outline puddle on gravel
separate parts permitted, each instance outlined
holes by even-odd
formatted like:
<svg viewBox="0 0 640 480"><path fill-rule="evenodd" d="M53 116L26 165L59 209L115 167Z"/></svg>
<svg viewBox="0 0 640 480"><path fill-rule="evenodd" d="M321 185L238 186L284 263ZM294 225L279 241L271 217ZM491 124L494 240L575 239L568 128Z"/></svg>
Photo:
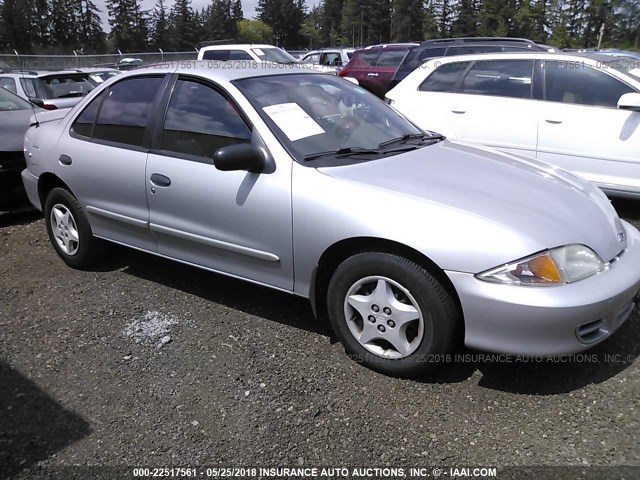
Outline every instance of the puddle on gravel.
<svg viewBox="0 0 640 480"><path fill-rule="evenodd" d="M123 334L128 337L133 339L137 343L144 343L149 344L154 343L161 347L171 341L170 331L170 327L178 323L178 320L173 316L156 311L149 311L141 317L133 319L124 330Z"/></svg>

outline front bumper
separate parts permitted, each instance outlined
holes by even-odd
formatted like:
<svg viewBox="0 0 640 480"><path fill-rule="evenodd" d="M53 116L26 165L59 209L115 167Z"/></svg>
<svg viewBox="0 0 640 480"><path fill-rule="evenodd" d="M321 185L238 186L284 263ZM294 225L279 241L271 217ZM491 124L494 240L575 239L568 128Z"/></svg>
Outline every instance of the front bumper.
<svg viewBox="0 0 640 480"><path fill-rule="evenodd" d="M465 344L469 347L494 352L526 356L555 355L575 353L587 349L608 337L629 317L634 309L634 303L640 302L640 232L627 222L623 222L627 235L627 247L619 259L606 270L576 283L555 287L530 287L502 285L479 280L472 274L456 272L447 272L459 296L465 320Z"/></svg>

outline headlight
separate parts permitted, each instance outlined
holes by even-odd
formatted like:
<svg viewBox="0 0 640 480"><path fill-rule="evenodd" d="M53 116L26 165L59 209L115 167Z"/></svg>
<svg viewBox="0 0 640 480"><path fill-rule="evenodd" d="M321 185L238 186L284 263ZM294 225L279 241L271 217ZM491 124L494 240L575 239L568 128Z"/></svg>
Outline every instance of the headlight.
<svg viewBox="0 0 640 480"><path fill-rule="evenodd" d="M552 286L576 282L604 270L606 266L597 254L584 245L573 244L545 251L537 254L476 275L478 279L486 281L511 285Z"/></svg>

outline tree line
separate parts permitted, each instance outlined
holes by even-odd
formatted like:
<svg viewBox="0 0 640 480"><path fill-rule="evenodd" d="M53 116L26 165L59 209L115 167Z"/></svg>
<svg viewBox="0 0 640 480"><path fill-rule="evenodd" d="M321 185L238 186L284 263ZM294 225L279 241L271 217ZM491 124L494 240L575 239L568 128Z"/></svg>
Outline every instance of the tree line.
<svg viewBox="0 0 640 480"><path fill-rule="evenodd" d="M0 51L7 52L17 49L21 53L85 53L163 51L190 51L202 42L228 39L242 42L273 43L289 49L314 48L325 46L357 46L377 43L410 41L457 36L500 36L523 37L561 47L592 47L597 45L601 28L604 34L602 46L640 49L640 0L323 0L308 10L304 0L258 0L256 19L244 19L241 0L212 0L206 8L194 9L190 0L158 0L153 9L146 11L142 9L140 0L105 0L109 25L102 25L100 12L93 0L0 0Z"/></svg>

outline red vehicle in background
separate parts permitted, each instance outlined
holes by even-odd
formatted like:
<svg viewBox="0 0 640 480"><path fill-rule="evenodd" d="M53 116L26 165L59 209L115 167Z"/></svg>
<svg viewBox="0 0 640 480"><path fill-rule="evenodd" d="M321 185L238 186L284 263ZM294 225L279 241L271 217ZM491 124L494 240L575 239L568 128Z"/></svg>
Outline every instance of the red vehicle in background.
<svg viewBox="0 0 640 480"><path fill-rule="evenodd" d="M360 85L373 93L382 99L386 93L390 88L392 80L396 71L404 58L409 51L419 45L418 43L397 43L371 46L355 51L350 61L338 74L342 77L351 77L356 79Z"/></svg>

